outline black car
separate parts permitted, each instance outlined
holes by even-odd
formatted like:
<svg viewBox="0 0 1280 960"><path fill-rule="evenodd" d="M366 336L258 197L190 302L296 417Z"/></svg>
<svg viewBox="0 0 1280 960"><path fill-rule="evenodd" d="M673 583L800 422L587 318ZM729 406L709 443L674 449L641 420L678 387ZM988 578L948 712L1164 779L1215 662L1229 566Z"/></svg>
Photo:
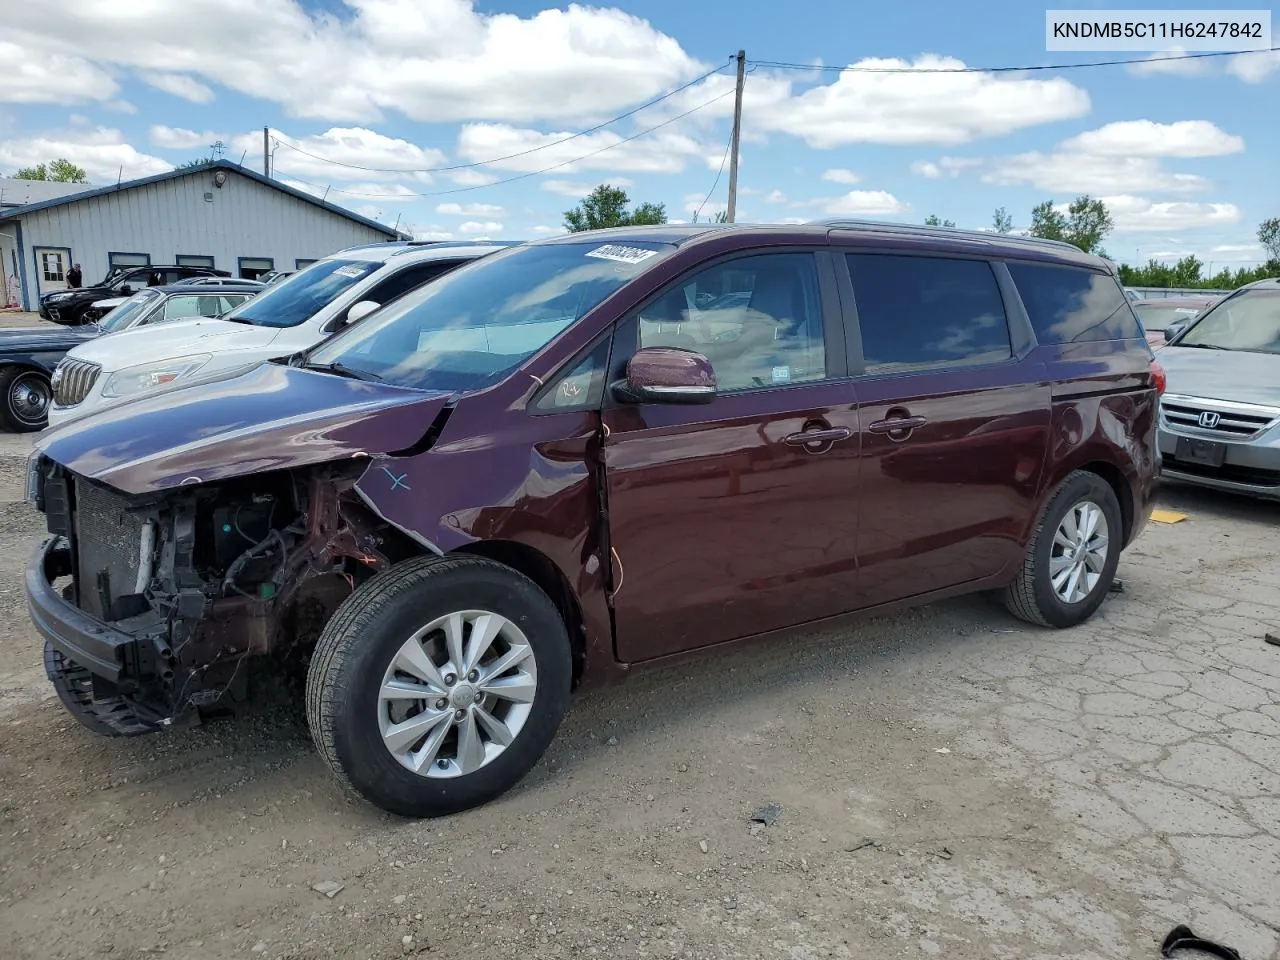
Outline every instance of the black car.
<svg viewBox="0 0 1280 960"><path fill-rule="evenodd" d="M0 329L0 426L14 432L30 432L45 428L52 393L51 376L63 356L75 347L99 336L150 323L215 316L228 311L261 291L258 285L200 287L184 285L143 288L98 321L66 329L46 326Z"/></svg>
<svg viewBox="0 0 1280 960"><path fill-rule="evenodd" d="M64 325L75 325L86 322L85 311L96 301L113 297L129 296L141 289L171 284L188 277L209 276L230 277L229 271L203 267L170 265L148 265L144 266L115 268L99 284L45 294L40 297L39 317Z"/></svg>

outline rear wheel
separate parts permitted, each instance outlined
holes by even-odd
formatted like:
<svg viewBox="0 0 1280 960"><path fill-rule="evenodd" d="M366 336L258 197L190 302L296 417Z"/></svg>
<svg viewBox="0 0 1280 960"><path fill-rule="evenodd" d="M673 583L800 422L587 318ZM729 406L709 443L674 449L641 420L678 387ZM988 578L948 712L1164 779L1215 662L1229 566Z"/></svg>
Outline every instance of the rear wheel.
<svg viewBox="0 0 1280 960"><path fill-rule="evenodd" d="M52 389L49 376L42 371L12 366L0 369L0 420L5 428L13 432L31 432L43 429L47 424L48 410L52 400Z"/></svg>
<svg viewBox="0 0 1280 960"><path fill-rule="evenodd" d="M404 817L444 816L488 802L518 782L544 753L568 707L572 668L568 634L558 609L535 584L509 568L479 557L413 559L369 581L344 602L322 633L311 661L307 684L308 721L320 755L346 785L372 803Z"/></svg>
<svg viewBox="0 0 1280 960"><path fill-rule="evenodd" d="M1003 600L1008 609L1020 618L1042 626L1071 627L1088 619L1103 602L1114 578L1123 541L1122 519L1119 504L1111 487L1095 474L1078 470L1067 477L1047 502L1027 549L1024 564L1017 580L1005 589Z"/></svg>

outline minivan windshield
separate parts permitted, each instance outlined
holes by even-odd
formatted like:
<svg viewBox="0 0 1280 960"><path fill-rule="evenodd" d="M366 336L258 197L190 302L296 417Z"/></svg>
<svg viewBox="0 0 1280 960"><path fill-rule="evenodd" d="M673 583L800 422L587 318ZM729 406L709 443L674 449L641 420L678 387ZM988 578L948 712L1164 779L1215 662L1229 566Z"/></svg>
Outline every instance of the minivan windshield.
<svg viewBox="0 0 1280 960"><path fill-rule="evenodd" d="M97 326L105 333L117 332L133 326L141 317L162 295L158 290L144 290L117 306L98 321Z"/></svg>
<svg viewBox="0 0 1280 960"><path fill-rule="evenodd" d="M627 282L645 272L675 249L673 245L648 242L602 243L598 241L525 246L480 259L402 297L316 348L307 359L306 366L421 389L459 391L476 389L495 383Z"/></svg>
<svg viewBox="0 0 1280 960"><path fill-rule="evenodd" d="M1176 346L1268 353L1280 353L1280 290L1252 290L1224 300L1202 315L1201 319L1182 336L1175 341Z"/></svg>
<svg viewBox="0 0 1280 960"><path fill-rule="evenodd" d="M383 261L327 259L316 262L282 281L265 288L262 293L227 315L225 319L261 326L279 328L296 326L304 322L348 289L383 266Z"/></svg>

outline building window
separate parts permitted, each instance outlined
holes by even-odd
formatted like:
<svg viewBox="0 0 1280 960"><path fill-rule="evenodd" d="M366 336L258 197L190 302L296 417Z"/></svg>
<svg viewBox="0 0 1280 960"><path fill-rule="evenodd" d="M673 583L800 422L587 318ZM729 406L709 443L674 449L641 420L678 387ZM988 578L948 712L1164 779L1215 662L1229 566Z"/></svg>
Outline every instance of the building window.
<svg viewBox="0 0 1280 960"><path fill-rule="evenodd" d="M259 279L264 275L274 270L274 262L273 258L238 257L239 276L243 279L255 280Z"/></svg>
<svg viewBox="0 0 1280 960"><path fill-rule="evenodd" d="M197 255L186 255L178 254L175 259L176 265L181 266L195 267L215 269L215 259L213 256Z"/></svg>
<svg viewBox="0 0 1280 960"><path fill-rule="evenodd" d="M109 252L109 270L120 268L139 266L148 266L152 263L150 254L144 253L117 252Z"/></svg>
<svg viewBox="0 0 1280 960"><path fill-rule="evenodd" d="M64 269L64 261L62 253L46 253L41 254L43 282L63 282L65 278Z"/></svg>
<svg viewBox="0 0 1280 960"><path fill-rule="evenodd" d="M295 269L300 270L318 261L315 259L295 259Z"/></svg>

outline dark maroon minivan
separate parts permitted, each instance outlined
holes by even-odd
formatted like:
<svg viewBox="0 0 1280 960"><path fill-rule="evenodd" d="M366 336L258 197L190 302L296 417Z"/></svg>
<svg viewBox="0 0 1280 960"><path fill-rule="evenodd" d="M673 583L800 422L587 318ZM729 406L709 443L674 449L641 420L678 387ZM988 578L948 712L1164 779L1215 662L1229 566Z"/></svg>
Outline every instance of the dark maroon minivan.
<svg viewBox="0 0 1280 960"><path fill-rule="evenodd" d="M552 739L576 686L618 677L637 665L859 611L995 590L1017 616L1046 627L1069 627L1089 618L1105 597L1121 551L1146 524L1158 476L1155 409L1164 378L1110 265L1064 244L958 231L836 221L788 227L662 226L579 234L523 245L473 263L399 300L308 352L240 375L116 407L45 436L31 462L29 496L47 516L49 534L26 575L30 614L45 639L45 668L66 708L93 731L116 735L149 732L249 695L247 658L273 653L308 658L307 713L318 750L343 782L388 811L419 817L455 812L498 796L528 772Z"/></svg>

